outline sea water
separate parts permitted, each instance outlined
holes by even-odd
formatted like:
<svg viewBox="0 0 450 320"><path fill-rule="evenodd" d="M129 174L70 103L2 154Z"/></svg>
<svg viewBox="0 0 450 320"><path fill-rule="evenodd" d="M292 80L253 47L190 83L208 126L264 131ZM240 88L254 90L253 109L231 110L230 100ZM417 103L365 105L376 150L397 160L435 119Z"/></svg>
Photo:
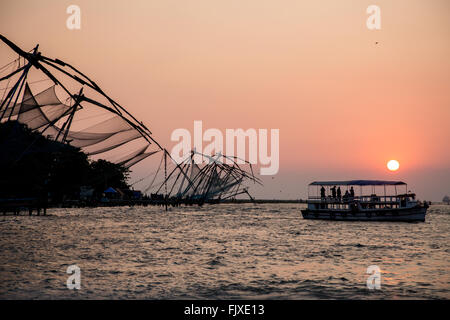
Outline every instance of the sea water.
<svg viewBox="0 0 450 320"><path fill-rule="evenodd" d="M221 204L212 205L172 208L167 211L160 207L127 207L50 209L47 216L0 216L0 299L417 299L450 299L449 261L450 219L450 206L433 205L429 208L425 223L315 221L302 219L300 211L304 204ZM380 288L368 289L367 280L370 276L367 271L370 266L379 267ZM79 267L79 289L68 289L67 280L72 275L67 273L68 266Z"/></svg>

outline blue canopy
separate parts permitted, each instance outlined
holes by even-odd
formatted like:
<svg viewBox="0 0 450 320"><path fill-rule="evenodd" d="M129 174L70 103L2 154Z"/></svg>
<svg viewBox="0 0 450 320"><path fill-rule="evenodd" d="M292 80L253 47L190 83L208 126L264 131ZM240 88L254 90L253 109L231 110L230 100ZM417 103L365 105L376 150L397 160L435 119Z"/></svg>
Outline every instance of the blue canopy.
<svg viewBox="0 0 450 320"><path fill-rule="evenodd" d="M351 180L347 181L316 181L309 184L312 185L328 186L333 185L346 185L365 186L388 185L406 185L406 183L401 181L393 181L373 180Z"/></svg>
<svg viewBox="0 0 450 320"><path fill-rule="evenodd" d="M117 193L117 191L111 187L110 187L103 192L105 193Z"/></svg>

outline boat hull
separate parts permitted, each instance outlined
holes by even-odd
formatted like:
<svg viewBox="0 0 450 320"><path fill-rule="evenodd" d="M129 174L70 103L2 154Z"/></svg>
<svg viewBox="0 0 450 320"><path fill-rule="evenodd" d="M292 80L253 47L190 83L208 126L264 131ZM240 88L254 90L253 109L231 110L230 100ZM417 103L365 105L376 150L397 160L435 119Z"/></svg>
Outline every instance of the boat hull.
<svg viewBox="0 0 450 320"><path fill-rule="evenodd" d="M416 221L424 223L426 214L427 208L423 207L414 207L412 208L390 209L356 211L352 212L348 210L327 210L329 209L315 210L305 209L301 211L304 219L323 220L348 221L393 221L412 222Z"/></svg>

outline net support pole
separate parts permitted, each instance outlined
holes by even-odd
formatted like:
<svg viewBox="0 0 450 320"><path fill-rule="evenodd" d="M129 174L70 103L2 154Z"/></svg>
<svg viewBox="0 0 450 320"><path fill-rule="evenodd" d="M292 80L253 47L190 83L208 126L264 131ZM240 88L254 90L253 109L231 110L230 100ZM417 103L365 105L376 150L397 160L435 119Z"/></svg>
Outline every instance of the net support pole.
<svg viewBox="0 0 450 320"><path fill-rule="evenodd" d="M26 81L27 76L29 69L31 66L30 64L25 70L23 73L23 75L19 90L16 94L16 98L14 102L11 107L11 111L8 118L8 121L10 121L13 114L14 110L16 106L21 92ZM8 106L11 102L13 98L13 96L11 96L10 102L6 105ZM5 110L6 112L6 107Z"/></svg>
<svg viewBox="0 0 450 320"><path fill-rule="evenodd" d="M167 186L167 152L168 151L164 150L164 163L165 179L165 183L164 181L165 187L165 209L167 212L168 208L168 203Z"/></svg>
<svg viewBox="0 0 450 320"><path fill-rule="evenodd" d="M27 72L28 72L28 69L26 68L18 80L10 90L7 95L5 99L2 103L0 107L0 111L1 110L4 108L3 112L0 118L1 120L5 116L6 112L11 101L18 87L22 81L25 77ZM10 114L11 115L13 110L12 110Z"/></svg>

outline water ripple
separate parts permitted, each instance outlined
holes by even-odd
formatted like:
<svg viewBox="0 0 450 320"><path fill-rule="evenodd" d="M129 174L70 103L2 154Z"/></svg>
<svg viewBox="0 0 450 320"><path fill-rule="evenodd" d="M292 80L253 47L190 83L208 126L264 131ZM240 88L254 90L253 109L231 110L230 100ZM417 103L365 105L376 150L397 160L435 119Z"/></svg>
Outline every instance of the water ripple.
<svg viewBox="0 0 450 320"><path fill-rule="evenodd" d="M46 217L0 216L0 299L7 299L278 299L450 299L449 261L450 211L448 206L432 205L426 223L343 223L303 220L300 214L301 205L285 204L265 204L251 205L224 204L215 206L172 208L167 212L158 207L139 207L76 209L52 209ZM67 267L76 263L81 269L82 288L77 292L66 289ZM381 290L367 290L367 267L375 264L381 268Z"/></svg>

